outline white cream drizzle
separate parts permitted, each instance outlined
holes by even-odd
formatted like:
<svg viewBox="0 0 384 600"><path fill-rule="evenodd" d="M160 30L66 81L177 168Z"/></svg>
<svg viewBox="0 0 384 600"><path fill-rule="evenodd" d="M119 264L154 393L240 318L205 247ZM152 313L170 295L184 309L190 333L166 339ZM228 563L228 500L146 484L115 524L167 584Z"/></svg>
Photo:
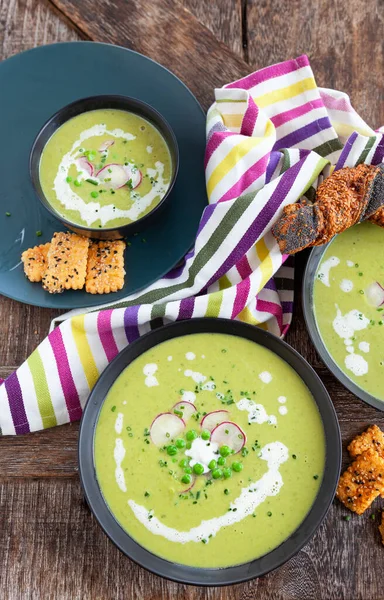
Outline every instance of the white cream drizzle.
<svg viewBox="0 0 384 600"><path fill-rule="evenodd" d="M354 265L353 261L347 260L346 263L348 267L353 267Z"/></svg>
<svg viewBox="0 0 384 600"><path fill-rule="evenodd" d="M281 405L282 404L286 403L287 399L285 396L280 396L278 397L278 401Z"/></svg>
<svg viewBox="0 0 384 600"><path fill-rule="evenodd" d="M146 150L149 155L150 154L152 153L153 149L153 147L149 145L146 147Z"/></svg>
<svg viewBox="0 0 384 600"><path fill-rule="evenodd" d="M80 133L79 139L75 141L70 151L65 154L60 163L54 182L53 189L58 199L67 210L79 211L81 219L89 225L99 219L103 227L109 221L116 218L127 218L134 221L146 210L159 195L164 195L170 184L163 180L164 164L159 161L155 163L156 169L147 168L147 174L156 180L151 189L146 195L142 196L135 190L130 193L130 197L133 202L132 206L126 210L118 209L113 203L103 206L98 202L86 202L70 188L70 184L66 181L70 168L74 163L80 174L77 179L81 181L90 177L88 172L80 168L77 162L79 155L78 150L86 139L107 134L113 137L125 139L129 141L136 140L135 136L118 128L109 131L104 124L98 124Z"/></svg>
<svg viewBox="0 0 384 600"><path fill-rule="evenodd" d="M201 389L204 391L213 391L216 389L216 385L214 381L209 381L203 385Z"/></svg>
<svg viewBox="0 0 384 600"><path fill-rule="evenodd" d="M145 380L145 384L147 387L151 387L158 386L159 384L157 379L155 375L158 369L158 366L154 363L149 363L144 366L143 370L143 374L146 376Z"/></svg>
<svg viewBox="0 0 384 600"><path fill-rule="evenodd" d="M361 351L365 353L368 353L370 349L370 344L369 342L361 341L358 346Z"/></svg>
<svg viewBox="0 0 384 600"><path fill-rule="evenodd" d="M196 357L196 355L192 352L187 352L185 356L188 361L194 360Z"/></svg>
<svg viewBox="0 0 384 600"><path fill-rule="evenodd" d="M183 400L181 401L193 403L196 399L196 395L194 392L190 391L183 390L181 398Z"/></svg>
<svg viewBox="0 0 384 600"><path fill-rule="evenodd" d="M356 309L354 309L343 315L337 305L336 306L337 313L335 318L333 321L333 328L337 335L344 340L347 354L344 360L345 367L349 370L356 376L360 376L365 375L368 371L368 362L360 355L355 353L352 339L356 331L360 331L366 328L370 321L364 314Z"/></svg>
<svg viewBox="0 0 384 600"><path fill-rule="evenodd" d="M208 473L210 470L208 466L211 460L217 460L218 443L206 441L199 437L192 441L191 449L185 451L185 455L191 458L190 465L192 468L195 464L200 463L204 468L204 473Z"/></svg>
<svg viewBox="0 0 384 600"><path fill-rule="evenodd" d="M180 531L164 524L155 516L153 510L150 514L145 507L138 504L132 499L128 500L128 504L136 517L152 534L161 536L172 542L180 543L199 542L204 539L208 542L211 536L215 536L221 528L230 526L241 521L255 511L260 504L264 502L267 498L278 494L283 484L283 480L278 468L288 459L288 448L283 444L277 441L263 446L259 457L267 462L268 470L259 480L242 489L240 494L230 505L231 510L220 516L201 521L199 525L187 531ZM152 519L148 518L151 513Z"/></svg>
<svg viewBox="0 0 384 600"><path fill-rule="evenodd" d="M123 442L121 438L116 438L115 443L114 454L114 458L116 466L115 471L115 476L116 482L121 491L126 492L127 490L125 481L124 472L121 466L125 456L126 452Z"/></svg>
<svg viewBox="0 0 384 600"><path fill-rule="evenodd" d="M285 406L280 406L278 410L281 415L286 415L288 411L287 407Z"/></svg>
<svg viewBox="0 0 384 600"><path fill-rule="evenodd" d="M170 363L173 359L173 357L172 356L168 356L167 359Z"/></svg>
<svg viewBox="0 0 384 600"><path fill-rule="evenodd" d="M188 369L184 371L184 375L193 379L194 382L198 384L200 383L204 383L206 381L207 377L202 374L198 372L193 371L189 369Z"/></svg>
<svg viewBox="0 0 384 600"><path fill-rule="evenodd" d="M272 377L271 373L267 371L264 371L259 374L259 379L263 382L267 384L271 382L272 381Z"/></svg>
<svg viewBox="0 0 384 600"><path fill-rule="evenodd" d="M118 435L119 435L122 433L123 425L123 421L124 417L123 413L118 413L115 423L115 430Z"/></svg>
<svg viewBox="0 0 384 600"><path fill-rule="evenodd" d="M343 292L348 293L352 291L354 286L353 282L350 280L346 279L342 279L342 280L340 283L340 288Z"/></svg>
<svg viewBox="0 0 384 600"><path fill-rule="evenodd" d="M317 273L317 277L322 283L328 287L330 287L330 283L329 279L330 273L330 269L339 265L340 261L339 257L332 256L321 264Z"/></svg>
<svg viewBox="0 0 384 600"><path fill-rule="evenodd" d="M267 423L272 425L276 425L277 420L276 416L272 415L268 415L263 405L261 404L256 404L254 401L247 398L241 398L236 404L237 408L241 411L248 411L248 423L251 424L255 423L260 424L267 422Z"/></svg>

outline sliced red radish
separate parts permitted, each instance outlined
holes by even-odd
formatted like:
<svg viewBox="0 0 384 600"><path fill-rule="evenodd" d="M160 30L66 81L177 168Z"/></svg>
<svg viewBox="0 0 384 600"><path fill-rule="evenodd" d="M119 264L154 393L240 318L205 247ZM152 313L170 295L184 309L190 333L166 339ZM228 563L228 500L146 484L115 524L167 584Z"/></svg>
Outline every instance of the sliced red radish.
<svg viewBox="0 0 384 600"><path fill-rule="evenodd" d="M240 427L236 423L229 421L224 421L217 426L211 433L211 441L216 443L220 446L225 445L229 446L233 451L234 453L238 453L242 449L246 442L246 435Z"/></svg>
<svg viewBox="0 0 384 600"><path fill-rule="evenodd" d="M180 494L184 494L189 492L194 486L196 481L196 478L193 478L191 484L185 489L180 492Z"/></svg>
<svg viewBox="0 0 384 600"><path fill-rule="evenodd" d="M151 439L156 446L162 446L169 443L180 434L185 428L184 420L172 413L168 412L166 413L162 413L155 418L151 425L150 432Z"/></svg>
<svg viewBox="0 0 384 600"><path fill-rule="evenodd" d="M99 146L98 150L99 152L103 152L106 150L115 143L114 140L106 140Z"/></svg>
<svg viewBox="0 0 384 600"><path fill-rule="evenodd" d="M377 282L373 282L366 288L365 293L368 304L375 307L380 307L384 302L384 288Z"/></svg>
<svg viewBox="0 0 384 600"><path fill-rule="evenodd" d="M111 189L118 189L124 186L128 181L130 177L125 167L116 163L112 163L107 165L97 172L96 176L97 176L106 188Z"/></svg>
<svg viewBox="0 0 384 600"><path fill-rule="evenodd" d="M228 420L229 412L226 410L218 410L209 413L202 418L201 424L202 428L212 431L221 423Z"/></svg>
<svg viewBox="0 0 384 600"><path fill-rule="evenodd" d="M130 182L130 189L134 190L135 189L141 184L142 180L142 175L141 171L137 168L133 168L129 165L124 165L125 170L126 168L127 173L129 176L128 182Z"/></svg>
<svg viewBox="0 0 384 600"><path fill-rule="evenodd" d="M173 408L173 412L177 411L176 414L179 412L183 414L180 415L185 422L194 414L198 411L197 410L194 404L190 402L186 402L180 401L174 405Z"/></svg>
<svg viewBox="0 0 384 600"><path fill-rule="evenodd" d="M89 162L85 156L83 156L77 159L77 163L79 167L82 171L84 171L91 176L93 176L94 172L94 168L92 164Z"/></svg>

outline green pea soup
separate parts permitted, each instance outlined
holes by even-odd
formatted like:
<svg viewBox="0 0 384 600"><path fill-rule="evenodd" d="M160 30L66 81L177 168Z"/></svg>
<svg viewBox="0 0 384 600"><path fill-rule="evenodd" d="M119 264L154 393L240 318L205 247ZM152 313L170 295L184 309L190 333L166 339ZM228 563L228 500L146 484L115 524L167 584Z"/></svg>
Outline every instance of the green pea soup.
<svg viewBox="0 0 384 600"><path fill-rule="evenodd" d="M165 559L190 566L210 568L231 566L250 561L274 549L292 534L302 522L313 504L321 484L325 459L325 439L321 418L311 393L296 372L278 356L256 343L231 335L202 333L176 338L157 345L133 361L113 384L101 408L94 436L94 455L97 479L107 505L121 526L142 546ZM166 430L163 442L159 443L158 424L170 418L170 433ZM178 431L172 428L174 420Z"/></svg>
<svg viewBox="0 0 384 600"><path fill-rule="evenodd" d="M313 309L319 333L331 357L345 375L362 389L379 399L384 400L382 381L384 373L384 306L380 305L380 299L376 302L372 295L376 288L380 292L380 287L384 285L384 229L368 222L363 222L336 236L326 249L319 263L313 287Z"/></svg>
<svg viewBox="0 0 384 600"><path fill-rule="evenodd" d="M157 206L168 190L172 175L172 161L166 141L156 127L139 115L122 110L108 109L99 109L80 114L64 123L51 137L46 144L41 156L39 172L40 182L45 196L57 213L74 224L95 228L112 228L128 224L142 218Z"/></svg>

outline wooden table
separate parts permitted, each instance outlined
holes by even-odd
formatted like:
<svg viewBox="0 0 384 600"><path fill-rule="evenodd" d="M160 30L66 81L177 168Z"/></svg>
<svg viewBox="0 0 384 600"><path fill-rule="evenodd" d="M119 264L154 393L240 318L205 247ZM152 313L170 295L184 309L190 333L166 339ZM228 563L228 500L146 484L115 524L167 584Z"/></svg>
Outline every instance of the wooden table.
<svg viewBox="0 0 384 600"><path fill-rule="evenodd" d="M275 572L252 582L227 588L206 589L180 585L153 576L127 559L107 539L95 522L84 503L78 479L76 449L78 425L69 425L19 438L0 438L0 599L5 600L37 600L182 599L195 600L298 599L377 600L384 597L382 571L384 552L372 513L345 522L346 511L336 502L332 507L327 518L310 543L294 558ZM329 0L148 0L0 0L0 56L4 58L37 45L84 39L96 40L126 46L150 56L172 70L189 86L206 109L212 101L214 88L260 67L305 53L309 56L319 85L341 89L350 94L355 107L368 122L376 127L384 123L383 85L384 59L383 0L350 0L336 3ZM383 414L365 405L342 387L326 369L314 351L305 329L299 300L301 279L306 257L303 253L297 261L295 315L287 340L314 366L330 393L338 414L344 442L372 422L384 425ZM0 298L0 376L6 376L22 362L46 334L50 321L57 311L22 305L5 298ZM376 516L383 502L374 503Z"/></svg>

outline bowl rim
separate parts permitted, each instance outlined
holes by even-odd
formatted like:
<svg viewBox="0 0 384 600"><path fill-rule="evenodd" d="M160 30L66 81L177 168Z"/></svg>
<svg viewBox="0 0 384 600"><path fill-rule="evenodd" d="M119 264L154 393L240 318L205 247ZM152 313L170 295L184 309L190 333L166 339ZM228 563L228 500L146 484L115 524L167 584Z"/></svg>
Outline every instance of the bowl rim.
<svg viewBox="0 0 384 600"><path fill-rule="evenodd" d="M309 256L304 273L302 287L302 302L304 318L309 335L314 346L320 357L330 372L351 392L361 400L379 410L384 411L384 402L367 392L361 388L343 372L333 359L326 347L323 341L318 328L313 308L313 290L315 279L315 274L323 255L333 240L322 246L313 248Z"/></svg>
<svg viewBox="0 0 384 600"><path fill-rule="evenodd" d="M165 117L150 104L137 98L120 94L99 94L80 98L63 106L47 119L36 135L32 144L29 156L29 172L31 181L36 194L41 204L57 219L70 228L75 228L81 231L107 234L124 229L126 236L137 231L137 224L145 226L146 222L152 218L154 214L164 206L175 184L179 170L180 154L176 136L171 126ZM156 126L156 118L168 132L172 145L172 149L167 139L165 142L171 154L175 153L172 162L174 162L172 175L168 189L160 201L151 211L135 221L109 228L95 228L75 223L60 215L46 198L41 186L39 172L41 157L44 149L49 140L58 130L62 125L78 115L98 109L92 108L82 110L63 119L55 128L53 133L49 136L39 151L37 147L40 140L50 125L56 120L77 107L98 101L102 103L115 102L125 102L132 104L132 108L126 107L119 110L136 113L133 106L142 108L144 112L148 111L155 118L152 122L150 117L142 116ZM161 135L165 139L161 131Z"/></svg>
<svg viewBox="0 0 384 600"><path fill-rule="evenodd" d="M310 539L323 521L334 498L341 468L341 435L336 413L325 386L309 363L295 350L279 338L259 328L239 321L217 318L198 318L179 321L154 329L136 340L123 349L107 367L95 385L86 404L80 424L78 451L80 480L87 503L100 526L115 545L129 558L152 573L180 583L202 586L221 586L244 582L263 575L279 567L297 553ZM250 562L224 568L197 568L170 562L146 549L133 539L121 526L113 515L103 497L97 481L94 463L94 434L100 410L106 395L117 377L134 359L153 346L170 339L195 333L225 333L251 340L273 351L290 365L297 372L309 389L317 405L323 425L326 447L325 465L321 485L312 506L300 525L283 543L268 553Z"/></svg>

